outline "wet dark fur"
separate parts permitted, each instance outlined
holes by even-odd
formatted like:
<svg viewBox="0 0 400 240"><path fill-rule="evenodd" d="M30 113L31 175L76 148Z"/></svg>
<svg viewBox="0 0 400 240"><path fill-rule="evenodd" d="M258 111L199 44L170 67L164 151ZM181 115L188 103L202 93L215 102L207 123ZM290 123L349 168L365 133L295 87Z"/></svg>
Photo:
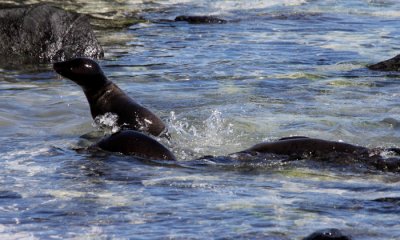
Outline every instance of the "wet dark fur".
<svg viewBox="0 0 400 240"><path fill-rule="evenodd" d="M164 146L151 137L136 131L130 130L123 130L112 135L104 138L94 145L94 146L110 152L117 152L128 155L132 155L148 159L155 160L176 160L175 156Z"/></svg>
<svg viewBox="0 0 400 240"><path fill-rule="evenodd" d="M124 128L147 132L153 135L157 136L164 132L165 128L165 125L161 119L146 108L140 105L127 95L115 84L107 79L99 65L93 60L85 58L76 58L71 60L63 62L58 62L53 65L55 71L61 75L73 81L82 87L89 103L92 116L94 120L98 116L109 112L118 115L118 125Z"/></svg>

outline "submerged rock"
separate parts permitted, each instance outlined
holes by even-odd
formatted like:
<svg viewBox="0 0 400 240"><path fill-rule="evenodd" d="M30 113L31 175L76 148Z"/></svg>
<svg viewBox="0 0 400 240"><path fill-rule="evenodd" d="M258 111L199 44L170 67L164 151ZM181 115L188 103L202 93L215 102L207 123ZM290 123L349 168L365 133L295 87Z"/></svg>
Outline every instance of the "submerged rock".
<svg viewBox="0 0 400 240"><path fill-rule="evenodd" d="M81 14L70 12L45 4L23 7L0 9L0 54L3 58L12 59L19 57L26 61L34 62L37 61L43 62L58 61L80 56L95 58L100 58L104 55L103 50L98 42L86 16Z"/></svg>
<svg viewBox="0 0 400 240"><path fill-rule="evenodd" d="M303 239L304 240L351 240L351 238L350 237L343 234L340 230L333 228L329 229L325 229L321 230L315 232Z"/></svg>
<svg viewBox="0 0 400 240"><path fill-rule="evenodd" d="M400 71L400 55L398 55L390 59L368 66L368 68L372 70L387 71Z"/></svg>
<svg viewBox="0 0 400 240"><path fill-rule="evenodd" d="M175 21L185 21L191 24L223 24L228 22L226 20L211 16L190 16L180 15L182 16L177 16L175 19Z"/></svg>

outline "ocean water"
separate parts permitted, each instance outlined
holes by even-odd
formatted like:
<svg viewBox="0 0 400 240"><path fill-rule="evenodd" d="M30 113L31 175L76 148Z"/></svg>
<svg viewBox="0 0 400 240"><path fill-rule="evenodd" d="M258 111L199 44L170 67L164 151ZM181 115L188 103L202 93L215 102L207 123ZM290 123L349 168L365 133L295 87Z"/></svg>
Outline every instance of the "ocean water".
<svg viewBox="0 0 400 240"><path fill-rule="evenodd" d="M337 228L356 239L400 239L400 175L393 173L365 170L358 166L347 167L303 162L294 165L276 164L261 161L244 163L224 161L224 155L242 150L262 141L272 141L283 137L300 135L345 142L368 147L400 147L400 74L369 71L365 66L400 54L400 2L393 0L302 0L241 1L229 0L103 1L66 2L59 6L118 23L130 21L137 14L148 20L119 27L112 27L96 21L96 34L105 49L105 58L99 62L107 76L137 101L149 108L167 122L172 138L170 142L160 139L180 160L176 163L150 162L119 154L95 153L76 150L90 144L91 140L84 137L98 131L91 118L88 105L82 90L72 82L56 75L49 64L0 66L0 235L0 239L301 239L315 231L326 228ZM227 24L198 25L168 21L179 15L214 15L229 20ZM205 155L221 156L218 161L192 162ZM13 4L36 3L41 1L6 1Z"/></svg>

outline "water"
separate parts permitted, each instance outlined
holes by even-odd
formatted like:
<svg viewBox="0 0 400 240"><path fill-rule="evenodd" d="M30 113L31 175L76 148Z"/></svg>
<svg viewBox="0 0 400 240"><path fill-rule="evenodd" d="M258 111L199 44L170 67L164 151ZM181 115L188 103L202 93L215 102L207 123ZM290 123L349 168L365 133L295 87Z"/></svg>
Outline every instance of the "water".
<svg viewBox="0 0 400 240"><path fill-rule="evenodd" d="M96 131L89 113L88 105L81 89L72 82L58 77L48 65L5 66L0 69L0 129L1 133L0 190L0 235L3 239L299 239L321 228L339 228L356 239L400 239L399 174L360 170L357 166L347 168L316 163L276 164L260 161L248 163L230 162L223 158L197 163L191 161L204 155L221 156L247 148L256 143L287 136L302 135L332 140L340 140L367 147L399 147L400 94L399 75L368 71L364 66L398 55L400 2L392 0L310 1L302 0L268 1L212 1L170 0L149 2L133 1L92 1L79 5L72 1L67 7L120 23L137 14L155 22L143 22L123 28L112 28L97 25L96 32L107 54L100 63L108 76L131 96L167 121L173 140L167 144L179 159L179 164L150 162L116 154L92 153L74 150L90 143L82 135ZM194 25L161 21L183 14L215 14L231 22L221 25Z"/></svg>

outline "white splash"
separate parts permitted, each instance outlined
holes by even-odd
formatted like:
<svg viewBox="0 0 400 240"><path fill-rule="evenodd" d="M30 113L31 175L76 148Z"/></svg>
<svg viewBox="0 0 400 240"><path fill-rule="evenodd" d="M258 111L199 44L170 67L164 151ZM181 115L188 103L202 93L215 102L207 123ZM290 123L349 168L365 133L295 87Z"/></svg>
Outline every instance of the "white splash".
<svg viewBox="0 0 400 240"><path fill-rule="evenodd" d="M137 115L136 118L136 122L138 123L139 127L138 129L143 132L147 132L151 124L152 124L154 123L150 120L146 118L145 117L142 121Z"/></svg>
<svg viewBox="0 0 400 240"><path fill-rule="evenodd" d="M206 155L215 155L228 154L231 150L228 146L237 146L236 140L238 135L234 133L234 125L226 121L223 117L221 112L214 109L209 117L196 126L191 124L188 119L184 117L180 119L176 116L175 112L171 112L170 118L168 122L168 130L172 137L172 146L175 152L180 158L187 159L193 159L193 157L200 157Z"/></svg>
<svg viewBox="0 0 400 240"><path fill-rule="evenodd" d="M107 131L105 132L113 133L117 132L121 129L120 128L117 123L118 119L118 115L108 112L103 115L99 115L95 118L93 123L93 127L101 129Z"/></svg>

